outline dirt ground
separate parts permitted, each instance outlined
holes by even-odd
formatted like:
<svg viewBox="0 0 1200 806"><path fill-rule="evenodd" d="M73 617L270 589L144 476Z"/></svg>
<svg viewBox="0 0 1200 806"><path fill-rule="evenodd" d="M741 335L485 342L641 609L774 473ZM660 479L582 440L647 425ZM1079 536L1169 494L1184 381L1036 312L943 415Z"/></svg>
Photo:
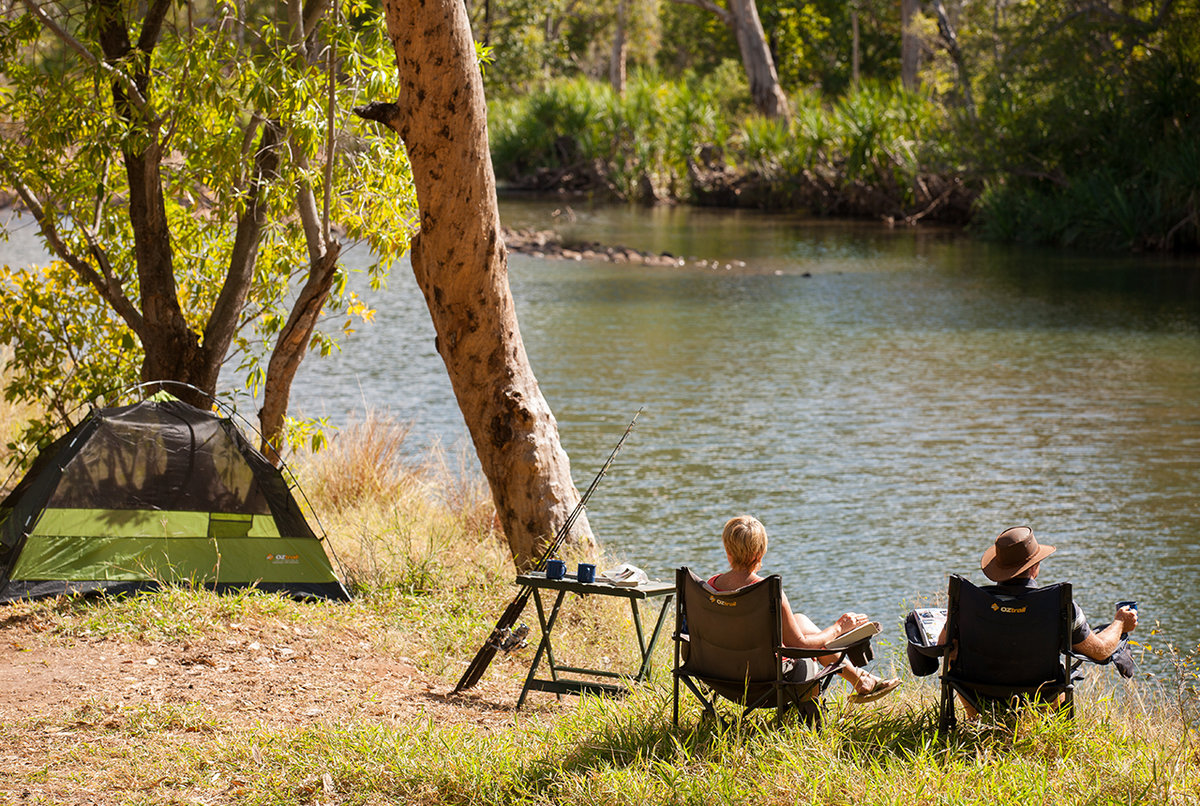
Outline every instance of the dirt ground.
<svg viewBox="0 0 1200 806"><path fill-rule="evenodd" d="M452 685L422 673L413 660L400 654L375 651L365 636L306 627L234 625L223 635L170 642L131 642L100 639L66 640L34 632L28 624L0 619L0 722L63 727L82 722L89 725L102 716L142 705L192 706L225 729L251 728L286 729L323 721L367 720L384 723L425 718L440 723L473 722L490 728L513 723L518 689L508 674L491 674L466 694L449 696ZM526 703L526 710L538 710L537 704Z"/></svg>
<svg viewBox="0 0 1200 806"><path fill-rule="evenodd" d="M548 694L531 695L520 712L514 710L530 655L517 652L497 658L481 682L463 695L449 695L453 680L421 672L418 662L404 655L402 636L362 632L353 625L231 624L221 632L175 642L93 638L68 638L46 632L46 624L20 616L0 614L0 806L55 804L102 806L130 803L230 804L242 802L244 782L214 778L201 788L177 788L162 769L138 767L138 759L183 754L189 741L221 747L225 737L236 738L261 732L285 734L321 724L462 725L490 733L574 707L574 697L558 702ZM331 782L319 778L296 785L315 793L313 803L336 803ZM371 638L399 648L382 650ZM154 743L138 751L128 743Z"/></svg>

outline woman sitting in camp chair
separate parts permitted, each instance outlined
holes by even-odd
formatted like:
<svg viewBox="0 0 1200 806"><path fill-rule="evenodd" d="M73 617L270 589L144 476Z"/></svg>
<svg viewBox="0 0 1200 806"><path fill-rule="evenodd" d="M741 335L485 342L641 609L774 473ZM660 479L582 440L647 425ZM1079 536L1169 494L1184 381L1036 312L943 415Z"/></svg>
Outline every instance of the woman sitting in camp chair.
<svg viewBox="0 0 1200 806"><path fill-rule="evenodd" d="M756 573L761 567L767 546L767 533L762 523L752 516L741 515L730 519L725 525L722 537L730 569L707 580L706 585L717 595L729 593L762 580ZM845 612L830 628L819 629L805 614L794 614L785 596L782 603L782 637L784 646L814 650L823 649L840 636L867 623L867 616L860 613ZM868 702L879 698L895 690L901 682L897 678L883 679L846 661L838 674L851 683L855 691L849 698L851 702ZM791 670L792 680L810 679L821 669L815 660L799 659ZM819 659L826 664L837 661L836 655Z"/></svg>

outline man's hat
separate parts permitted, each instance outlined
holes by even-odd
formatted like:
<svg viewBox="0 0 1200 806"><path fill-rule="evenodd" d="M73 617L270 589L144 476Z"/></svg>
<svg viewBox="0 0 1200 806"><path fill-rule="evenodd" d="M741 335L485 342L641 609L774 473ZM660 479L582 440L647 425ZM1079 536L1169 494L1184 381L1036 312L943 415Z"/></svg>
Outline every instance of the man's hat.
<svg viewBox="0 0 1200 806"><path fill-rule="evenodd" d="M1050 555L1055 551L1055 547L1039 544L1030 528L1026 526L1008 528L996 538L994 545L985 551L981 560L981 569L988 578L996 582L1005 582L1021 574Z"/></svg>

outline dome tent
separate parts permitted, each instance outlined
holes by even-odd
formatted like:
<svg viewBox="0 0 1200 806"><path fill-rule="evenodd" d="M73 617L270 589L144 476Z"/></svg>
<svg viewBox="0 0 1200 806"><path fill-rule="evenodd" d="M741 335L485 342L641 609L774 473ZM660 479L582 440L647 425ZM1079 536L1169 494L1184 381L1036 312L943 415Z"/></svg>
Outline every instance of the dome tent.
<svg viewBox="0 0 1200 806"><path fill-rule="evenodd" d="M80 592L119 592L156 587L161 583L188 582L223 590L251 587L298 597L348 601L349 595L335 576L321 540L311 529L280 470L267 462L229 419L161 394L150 400L127 406L97 409L40 453L25 476L0 504L0 602Z"/></svg>

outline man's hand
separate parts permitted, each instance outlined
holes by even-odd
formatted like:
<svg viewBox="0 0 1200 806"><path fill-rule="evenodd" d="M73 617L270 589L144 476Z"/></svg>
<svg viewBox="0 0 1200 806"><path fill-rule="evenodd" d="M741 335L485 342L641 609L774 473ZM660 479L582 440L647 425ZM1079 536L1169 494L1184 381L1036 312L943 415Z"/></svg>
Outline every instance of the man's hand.
<svg viewBox="0 0 1200 806"><path fill-rule="evenodd" d="M1122 623L1122 633L1130 633L1135 630L1138 622L1137 611L1127 606L1123 606L1116 611L1115 620Z"/></svg>

